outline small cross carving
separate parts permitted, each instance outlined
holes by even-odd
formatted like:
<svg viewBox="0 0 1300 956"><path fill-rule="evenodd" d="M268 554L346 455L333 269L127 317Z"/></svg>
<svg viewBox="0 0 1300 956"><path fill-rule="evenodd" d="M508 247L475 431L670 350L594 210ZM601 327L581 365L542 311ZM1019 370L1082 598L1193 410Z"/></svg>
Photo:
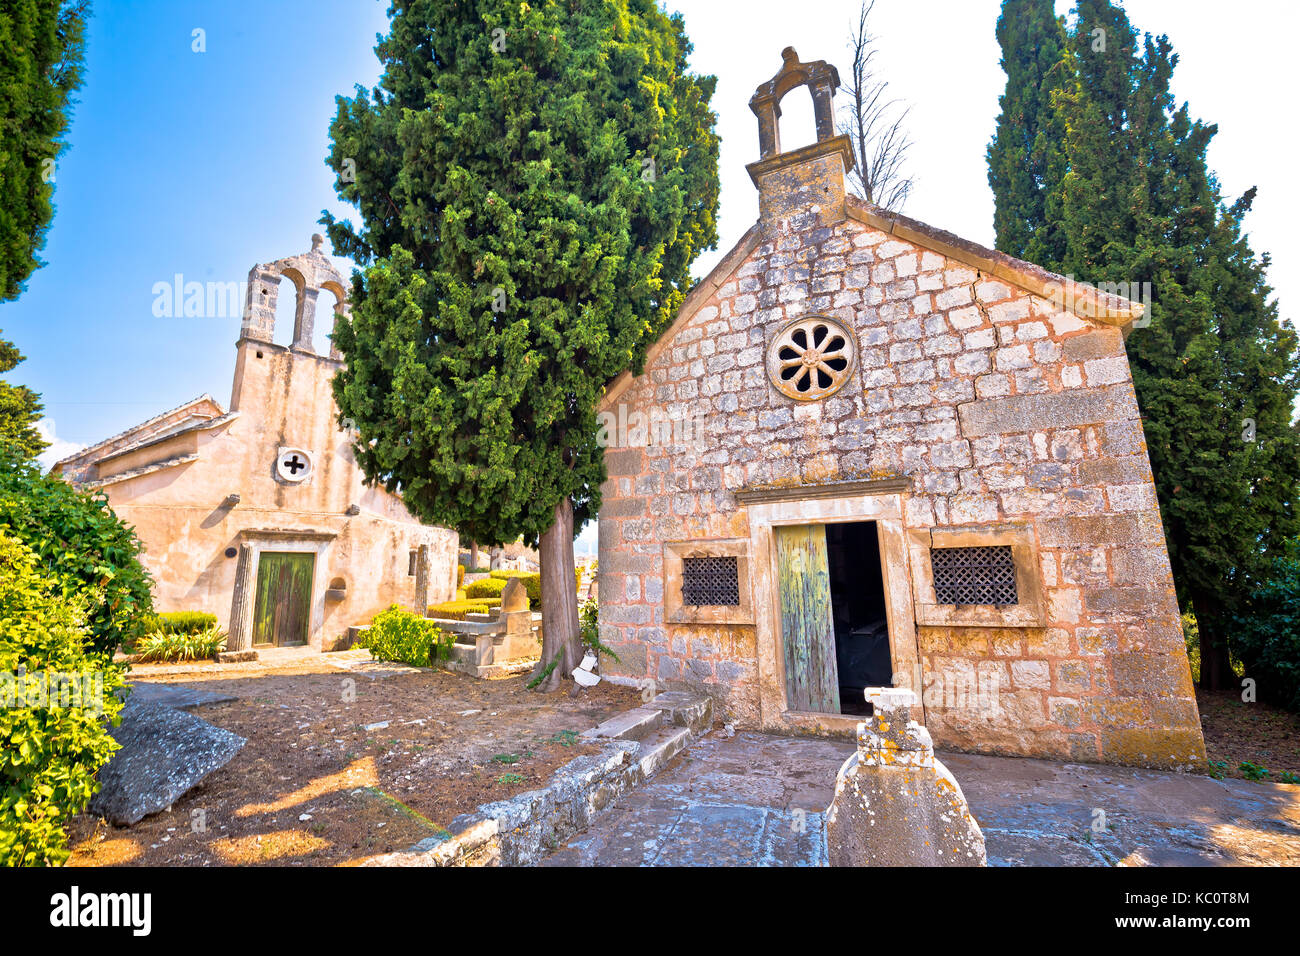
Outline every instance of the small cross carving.
<svg viewBox="0 0 1300 956"><path fill-rule="evenodd" d="M284 466L289 470L291 474L296 476L298 471L307 467L306 463L300 460L296 453L284 462Z"/></svg>

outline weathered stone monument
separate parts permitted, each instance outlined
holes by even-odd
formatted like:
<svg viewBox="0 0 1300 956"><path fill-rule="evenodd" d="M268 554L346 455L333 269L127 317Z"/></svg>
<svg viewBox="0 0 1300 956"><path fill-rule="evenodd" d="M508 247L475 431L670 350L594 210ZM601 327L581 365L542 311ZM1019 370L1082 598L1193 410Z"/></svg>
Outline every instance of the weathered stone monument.
<svg viewBox="0 0 1300 956"><path fill-rule="evenodd" d="M835 795L826 817L828 859L831 866L986 866L985 840L953 775L935 758L930 734L910 716L917 697L908 689L884 689L868 694L875 714L859 725L858 748L838 772Z"/></svg>

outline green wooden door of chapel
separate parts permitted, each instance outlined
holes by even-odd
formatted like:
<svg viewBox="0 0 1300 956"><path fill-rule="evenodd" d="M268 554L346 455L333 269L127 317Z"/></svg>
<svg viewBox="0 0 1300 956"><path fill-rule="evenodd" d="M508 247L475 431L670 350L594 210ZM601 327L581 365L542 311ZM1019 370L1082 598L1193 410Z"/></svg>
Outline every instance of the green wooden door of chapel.
<svg viewBox="0 0 1300 956"><path fill-rule="evenodd" d="M315 554L292 552L262 552L259 557L252 643L284 645L307 643Z"/></svg>
<svg viewBox="0 0 1300 956"><path fill-rule="evenodd" d="M840 713L839 691L827 545L824 525L775 527L778 562L778 575L788 706L792 711Z"/></svg>

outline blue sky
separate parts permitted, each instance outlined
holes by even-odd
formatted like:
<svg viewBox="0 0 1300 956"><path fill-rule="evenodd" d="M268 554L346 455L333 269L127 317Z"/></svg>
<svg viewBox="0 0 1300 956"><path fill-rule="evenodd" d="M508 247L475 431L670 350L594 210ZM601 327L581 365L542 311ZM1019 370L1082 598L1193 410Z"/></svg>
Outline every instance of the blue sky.
<svg viewBox="0 0 1300 956"><path fill-rule="evenodd" d="M335 96L376 81L375 34L385 29L387 3L374 0L209 1L99 0L89 30L86 79L56 178L56 215L43 256L49 264L34 275L20 300L0 306L0 327L29 357L9 378L43 394L52 433L71 446L92 443L207 391L227 403L239 318L166 318L153 315L154 285L181 273L188 282L242 282L252 264L306 251L322 208L348 215L332 191L333 174L323 164ZM1229 195L1258 184L1257 212L1247 221L1256 250L1270 250L1283 313L1291 317L1300 287L1300 252L1290 231L1298 193L1290 150L1266 138L1287 129L1275 111L1289 81L1281 72L1300 24L1300 6L1263 0L1239 3L1230 17L1215 0L1132 0L1124 5L1139 28L1168 33L1182 61L1175 75L1175 94L1222 129L1210 155ZM997 0L938 0L924 7L908 0L878 0L876 32L881 38L880 62L894 94L911 105L912 166L918 184L904 212L982 243L992 243L992 199L983 160L1004 81L994 34ZM721 78L714 103L723 139L721 249L700 258L695 272L702 275L757 217L756 196L742 166L758 156L754 120L746 105L754 87L779 68L781 47L793 43L803 58L846 62L845 39L857 0L800 0L795 17L788 2L752 0L743 5L721 0L679 0L696 47L692 65ZM811 113L793 96L784 105L783 140L789 147L811 138ZM206 53L192 52L194 29L205 30Z"/></svg>

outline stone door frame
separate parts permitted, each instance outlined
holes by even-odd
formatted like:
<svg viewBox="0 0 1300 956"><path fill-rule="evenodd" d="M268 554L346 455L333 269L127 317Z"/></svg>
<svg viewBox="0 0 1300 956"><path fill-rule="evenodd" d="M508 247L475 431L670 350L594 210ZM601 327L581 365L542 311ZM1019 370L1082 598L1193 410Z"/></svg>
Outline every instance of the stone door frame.
<svg viewBox="0 0 1300 956"><path fill-rule="evenodd" d="M894 685L910 687L919 680L920 665L907 534L903 519L902 490L882 490L834 497L808 497L809 489L795 487L762 497L745 495L748 513L756 634L760 719L762 729L811 733L855 733L862 717L854 715L796 712L789 709L783 653L775 535L772 530L776 526L846 523L872 521L877 525ZM918 705L916 712L924 724L924 709Z"/></svg>
<svg viewBox="0 0 1300 956"><path fill-rule="evenodd" d="M325 589L322 585L328 582L325 560L336 533L273 529L257 530L241 530L230 621L228 650L245 650L253 647L252 640L258 567L262 551L311 553L315 556L311 588L307 645L320 650L325 606Z"/></svg>

